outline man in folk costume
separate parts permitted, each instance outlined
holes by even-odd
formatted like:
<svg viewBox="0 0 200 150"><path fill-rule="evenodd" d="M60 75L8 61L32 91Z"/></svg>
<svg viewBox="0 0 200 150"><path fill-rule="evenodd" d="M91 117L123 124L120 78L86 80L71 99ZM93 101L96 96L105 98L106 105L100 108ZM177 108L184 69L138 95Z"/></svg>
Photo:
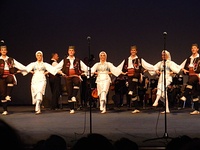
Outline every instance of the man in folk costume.
<svg viewBox="0 0 200 150"><path fill-rule="evenodd" d="M8 113L7 107L8 105L8 101L11 101L11 95L13 87L13 86L17 84L17 81L15 75L17 72L20 72L20 70L24 70L26 69L25 66L20 63L13 58L7 56L7 47L4 42L2 39L0 49L1 54L0 59L0 96L3 109L3 111L2 115L7 115ZM17 70L18 68L18 71Z"/></svg>
<svg viewBox="0 0 200 150"><path fill-rule="evenodd" d="M199 99L198 97L200 93L199 94L200 86L199 84L200 80L200 59L198 51L199 51L198 44L192 44L191 49L192 55L185 60L181 65L183 68L187 70L187 72L185 71L184 73L188 75L188 79L187 84L185 88L185 90L182 97L179 99L185 102L187 98L190 94L192 96L192 100L194 103L194 111L189 114L193 115L200 114L199 109Z"/></svg>
<svg viewBox="0 0 200 150"><path fill-rule="evenodd" d="M75 57L75 46L69 46L68 51L68 56L62 60L60 62L56 67L58 69L62 71L62 74L65 78L65 83L67 87L68 99L70 110L70 114L74 114L75 112L74 104L77 100L78 90L79 92L81 81L82 81L81 76L82 73L88 71L88 66L85 65L80 59Z"/></svg>
<svg viewBox="0 0 200 150"><path fill-rule="evenodd" d="M142 60L137 56L137 47L135 45L130 47L130 54L131 54L127 59L123 60L119 66L117 67L119 68L123 71L122 72L126 73L128 77L128 91L127 104L130 104L132 102L135 108L135 110L131 112L134 114L140 112L139 108L138 99L138 86L139 82L142 82L142 77L143 69L141 63Z"/></svg>
<svg viewBox="0 0 200 150"><path fill-rule="evenodd" d="M59 98L61 94L61 76L58 72L56 75L48 74L49 79L49 83L51 91L52 96L50 102L51 110L57 110L59 107ZM55 67L58 63L59 59L59 57L58 53L54 52L56 53L52 53L52 58L51 56L50 64Z"/></svg>
<svg viewBox="0 0 200 150"><path fill-rule="evenodd" d="M35 113L36 115L41 113L41 106L40 106L43 100L43 95L44 97L47 81L46 76L49 72L50 73L54 75L59 72L56 68L45 62L43 62L43 55L42 51L37 51L35 54L35 56L37 60L34 62L32 62L26 66L26 71L33 74L31 81L31 90L32 100L32 104L35 105Z"/></svg>

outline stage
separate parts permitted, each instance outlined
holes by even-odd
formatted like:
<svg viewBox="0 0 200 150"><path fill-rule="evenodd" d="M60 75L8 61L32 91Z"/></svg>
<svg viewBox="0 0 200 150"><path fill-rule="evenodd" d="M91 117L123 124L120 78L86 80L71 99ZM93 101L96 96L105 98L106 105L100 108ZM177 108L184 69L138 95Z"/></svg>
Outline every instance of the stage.
<svg viewBox="0 0 200 150"><path fill-rule="evenodd" d="M171 138L183 135L188 135L191 137L200 137L200 131L199 133L200 125L200 115L190 115L189 112L191 112L193 108L186 108L179 110L176 108L172 108L170 114L167 114L166 121L167 119L167 126L165 126L165 115L160 113L162 107L156 108L148 107L141 109L141 112L136 114L131 114L131 108L125 107L117 108L110 105L106 114L101 114L98 108L92 108L91 112L89 108L84 108L75 111L75 114L69 114L69 109L66 105L63 109L53 111L46 108L42 108L42 114L38 115L34 115L34 106L8 106L9 115L5 116L1 115L1 119L5 120L7 122L19 131L20 135L24 142L27 146L31 146L40 140L46 139L49 135L54 134L60 135L66 140L68 147L72 146L76 140L83 136L85 136L89 133L99 133L104 135L112 141L114 141L122 137L128 138L134 141L139 145L140 149L164 149L167 143ZM168 139L163 135L166 133L168 134ZM155 138L160 138L162 139L152 140Z"/></svg>

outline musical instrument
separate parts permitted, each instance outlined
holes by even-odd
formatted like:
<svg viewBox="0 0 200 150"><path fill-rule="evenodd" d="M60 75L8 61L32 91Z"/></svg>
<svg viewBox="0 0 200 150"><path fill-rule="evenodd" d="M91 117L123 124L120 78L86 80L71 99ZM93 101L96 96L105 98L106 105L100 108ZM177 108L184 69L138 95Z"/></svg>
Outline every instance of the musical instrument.
<svg viewBox="0 0 200 150"><path fill-rule="evenodd" d="M98 92L97 88L94 88L92 91L91 95L92 97L97 99L99 96L98 97Z"/></svg>

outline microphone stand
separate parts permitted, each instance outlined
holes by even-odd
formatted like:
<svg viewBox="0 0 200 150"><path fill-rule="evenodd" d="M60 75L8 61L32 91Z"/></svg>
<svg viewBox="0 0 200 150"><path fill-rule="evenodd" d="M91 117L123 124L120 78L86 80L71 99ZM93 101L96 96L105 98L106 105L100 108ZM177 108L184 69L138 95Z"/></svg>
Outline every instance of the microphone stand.
<svg viewBox="0 0 200 150"><path fill-rule="evenodd" d="M92 105L91 90L91 64L90 60L91 62L90 46L91 37L89 36L87 37L88 45L88 56L89 54L88 61L88 74L89 84L88 88L89 92L88 91L89 95L88 93L89 102L89 106L90 110L89 108L90 112L90 135L92 132Z"/></svg>
<svg viewBox="0 0 200 150"><path fill-rule="evenodd" d="M167 96L166 98L167 91L166 82L166 59L165 57L163 61L164 61L163 68L165 69L163 70L164 76L164 95L165 109L165 123L164 121L165 125L164 123L165 127L165 131L163 137L156 138L152 139L148 139L144 141L144 142L148 141L161 139L165 139L169 138L167 131L167 120L166 105L166 100ZM164 51L164 55L166 58L165 54L166 55L165 51L166 49L166 38L167 32L163 32L164 40L164 48L163 53Z"/></svg>
<svg viewBox="0 0 200 150"><path fill-rule="evenodd" d="M167 91L166 82L166 59L165 57L164 59L164 66L163 64L164 70L164 93L165 107L165 132L163 137L166 138L168 138L167 127L167 121L166 106L166 100L167 96L166 98ZM167 32L163 32L164 40L164 56L166 57L166 52L165 54L166 46L166 38Z"/></svg>

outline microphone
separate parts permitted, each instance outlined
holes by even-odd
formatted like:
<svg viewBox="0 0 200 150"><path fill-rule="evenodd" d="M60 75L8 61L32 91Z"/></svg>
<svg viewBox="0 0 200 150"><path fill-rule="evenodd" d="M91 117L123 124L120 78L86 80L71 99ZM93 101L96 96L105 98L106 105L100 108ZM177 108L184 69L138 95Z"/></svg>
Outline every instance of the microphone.
<svg viewBox="0 0 200 150"><path fill-rule="evenodd" d="M164 37L166 34L167 36L167 32L163 32Z"/></svg>
<svg viewBox="0 0 200 150"><path fill-rule="evenodd" d="M91 37L89 36L88 35L87 40L91 40Z"/></svg>

